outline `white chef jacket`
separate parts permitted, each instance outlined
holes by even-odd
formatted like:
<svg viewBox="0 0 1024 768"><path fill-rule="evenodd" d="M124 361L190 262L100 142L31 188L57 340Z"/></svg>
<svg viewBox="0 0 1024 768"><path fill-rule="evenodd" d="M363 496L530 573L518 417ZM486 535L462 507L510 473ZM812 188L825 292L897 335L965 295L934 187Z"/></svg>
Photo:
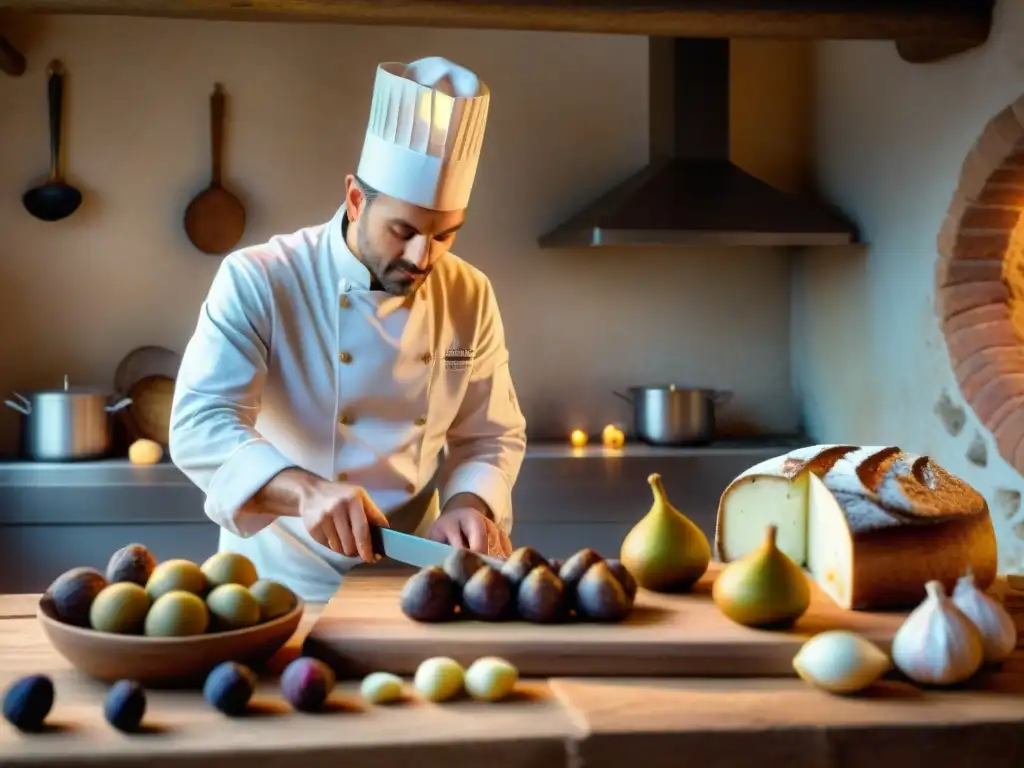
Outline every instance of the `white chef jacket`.
<svg viewBox="0 0 1024 768"><path fill-rule="evenodd" d="M469 491L486 501L498 526L510 535L512 524L511 494L525 451L525 425L512 382L503 327L492 286L483 273L449 252L411 298L371 290L371 274L351 253L342 234L343 206L330 221L230 253L218 269L181 362L171 413L169 448L172 462L206 494L205 513L221 526L219 550L242 553L254 562L260 575L286 584L306 600L328 600L345 572L362 561L336 553L312 540L300 518L277 518L241 510L246 501L281 470L291 467L363 486L395 528L422 535L451 495ZM441 497L429 487L436 480Z"/></svg>

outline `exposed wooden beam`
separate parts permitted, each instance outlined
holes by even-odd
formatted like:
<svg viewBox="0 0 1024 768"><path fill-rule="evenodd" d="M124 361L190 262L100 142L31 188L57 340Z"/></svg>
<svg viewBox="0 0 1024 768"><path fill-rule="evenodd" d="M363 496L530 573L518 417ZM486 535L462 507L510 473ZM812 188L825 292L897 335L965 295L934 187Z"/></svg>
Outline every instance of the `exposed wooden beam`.
<svg viewBox="0 0 1024 768"><path fill-rule="evenodd" d="M992 0L655 0L647 3L634 0L0 0L0 8L38 13L147 16L151 17L348 23L361 24L560 31L686 37L925 40L954 41L966 46L981 44L988 36Z"/></svg>

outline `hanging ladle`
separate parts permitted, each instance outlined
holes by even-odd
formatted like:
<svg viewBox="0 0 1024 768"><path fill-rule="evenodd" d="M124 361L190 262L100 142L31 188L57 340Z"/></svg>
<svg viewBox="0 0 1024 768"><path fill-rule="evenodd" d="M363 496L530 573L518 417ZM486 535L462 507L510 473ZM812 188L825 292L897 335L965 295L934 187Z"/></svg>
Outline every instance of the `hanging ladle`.
<svg viewBox="0 0 1024 768"><path fill-rule="evenodd" d="M30 214L39 219L52 222L68 217L78 209L82 201L82 195L79 190L65 183L62 176L62 152L61 139L64 67L59 60L52 60L48 67L49 80L48 85L49 122L51 153L51 163L49 176L46 182L27 191L23 196L23 204Z"/></svg>

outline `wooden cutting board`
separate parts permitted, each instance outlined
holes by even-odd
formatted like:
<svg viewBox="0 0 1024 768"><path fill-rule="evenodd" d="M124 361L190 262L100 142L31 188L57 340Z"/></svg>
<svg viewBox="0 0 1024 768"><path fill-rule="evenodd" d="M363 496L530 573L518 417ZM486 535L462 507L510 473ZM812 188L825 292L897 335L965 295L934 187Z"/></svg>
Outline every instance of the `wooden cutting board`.
<svg viewBox="0 0 1024 768"><path fill-rule="evenodd" d="M403 675L412 674L422 659L444 654L466 664L484 655L498 655L516 664L523 676L614 676L795 677L791 661L803 643L814 634L832 628L856 630L888 652L894 635L907 613L845 612L812 583L812 606L791 630L783 631L754 630L734 623L720 613L710 598L710 587L721 566L714 562L691 594L665 595L639 590L632 617L618 625L604 625L577 623L543 626L519 622L490 623L463 621L441 624L420 624L406 618L399 609L399 592L410 571L399 575L373 575L372 567L360 567L350 573L327 605L305 642L304 652L330 662L342 676L356 676L380 669Z"/></svg>

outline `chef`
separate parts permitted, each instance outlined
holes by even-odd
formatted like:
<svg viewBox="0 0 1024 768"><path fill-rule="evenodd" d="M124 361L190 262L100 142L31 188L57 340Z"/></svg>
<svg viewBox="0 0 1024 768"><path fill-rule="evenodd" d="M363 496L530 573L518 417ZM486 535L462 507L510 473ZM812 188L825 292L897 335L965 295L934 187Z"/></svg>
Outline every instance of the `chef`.
<svg viewBox="0 0 1024 768"><path fill-rule="evenodd" d="M174 394L169 443L171 459L205 494L205 512L221 527L219 550L245 554L263 577L279 580L308 600L328 600L349 568L374 560L368 526L384 526L502 557L510 553L511 495L525 452L525 424L512 381L502 320L489 278L449 250L465 216L481 150L490 92L473 72L437 56L406 64L387 62L377 68L366 135L356 174L345 176L345 201L331 220L228 254L216 273L183 356Z"/></svg>

